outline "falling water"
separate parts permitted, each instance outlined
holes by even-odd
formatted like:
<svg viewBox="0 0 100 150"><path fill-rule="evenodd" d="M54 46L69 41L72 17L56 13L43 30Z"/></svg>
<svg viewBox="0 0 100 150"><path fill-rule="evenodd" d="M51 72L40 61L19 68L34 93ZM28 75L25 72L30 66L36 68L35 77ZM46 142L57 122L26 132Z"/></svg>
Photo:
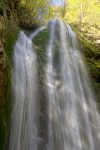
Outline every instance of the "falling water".
<svg viewBox="0 0 100 150"><path fill-rule="evenodd" d="M41 27L37 29L30 35L30 39L32 39L38 35L39 33L40 32L45 29L45 27Z"/></svg>
<svg viewBox="0 0 100 150"><path fill-rule="evenodd" d="M37 134L38 112L38 108L37 103L38 105L37 98L37 72L36 55L32 48L32 43L30 39L23 33L25 32L21 32L16 43L14 50L14 54L13 59L14 63L13 70L12 79L13 99L13 110L11 118L11 124L10 139L9 150L37 150Z"/></svg>
<svg viewBox="0 0 100 150"><path fill-rule="evenodd" d="M48 46L45 53L44 58L45 62L42 68L42 83L39 79L39 64L37 65L38 60L36 56L37 51L32 48L32 38L36 36L36 35L45 28L40 28L30 35L29 38L22 32L20 34L16 43L14 50L13 61L14 61L12 77L13 104L13 109L11 119L11 128L10 135L9 150L100 150L100 119L97 107L95 103L95 99L90 83L89 78L83 59L79 50L79 46L78 41L75 34L72 30L70 26L58 19L54 19L48 23L49 38L48 42Z"/></svg>
<svg viewBox="0 0 100 150"><path fill-rule="evenodd" d="M72 30L69 25L67 25L63 22L60 20L54 20L50 23L50 40L49 45L47 50L47 54L46 77L46 85L47 87L49 120L48 133L49 134L48 138L48 142L47 149L50 150L99 150L100 148L100 118L94 101L94 97L91 89L87 72L81 55L78 49L78 45L75 33ZM56 56L57 61L55 61L55 53L59 53L57 58Z"/></svg>

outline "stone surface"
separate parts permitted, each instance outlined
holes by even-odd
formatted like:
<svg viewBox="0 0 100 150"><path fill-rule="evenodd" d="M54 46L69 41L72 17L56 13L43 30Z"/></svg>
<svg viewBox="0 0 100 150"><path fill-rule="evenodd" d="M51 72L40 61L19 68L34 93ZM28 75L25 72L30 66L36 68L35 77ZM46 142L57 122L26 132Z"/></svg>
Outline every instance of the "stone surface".
<svg viewBox="0 0 100 150"><path fill-rule="evenodd" d="M5 102L6 98L6 92L7 88L6 90L7 76L7 70L6 61L6 57L5 53L1 40L0 41L0 109L2 105L3 106Z"/></svg>

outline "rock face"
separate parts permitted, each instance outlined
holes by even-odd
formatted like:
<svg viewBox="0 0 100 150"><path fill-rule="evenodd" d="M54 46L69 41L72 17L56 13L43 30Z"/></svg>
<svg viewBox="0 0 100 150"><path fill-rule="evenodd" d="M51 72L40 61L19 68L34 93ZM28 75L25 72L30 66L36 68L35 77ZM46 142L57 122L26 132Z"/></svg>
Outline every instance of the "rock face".
<svg viewBox="0 0 100 150"><path fill-rule="evenodd" d="M5 53L2 43L0 39L0 108L4 105L6 98L6 91L7 89L6 90L7 76L7 72L6 57Z"/></svg>

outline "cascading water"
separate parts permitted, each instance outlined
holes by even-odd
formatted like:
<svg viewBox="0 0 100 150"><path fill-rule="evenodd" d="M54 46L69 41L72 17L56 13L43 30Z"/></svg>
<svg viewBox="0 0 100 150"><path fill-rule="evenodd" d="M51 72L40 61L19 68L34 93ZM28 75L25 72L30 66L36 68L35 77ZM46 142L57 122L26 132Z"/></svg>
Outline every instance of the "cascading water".
<svg viewBox="0 0 100 150"><path fill-rule="evenodd" d="M37 92L37 72L36 55L32 48L32 43L30 39L23 33L25 32L21 32L16 43L14 50L14 54L13 58L14 62L12 78L12 86L14 103L13 106L13 110L11 118L11 126L10 137L9 150L37 150L37 133L38 115L38 111Z"/></svg>
<svg viewBox="0 0 100 150"><path fill-rule="evenodd" d="M46 63L43 67L41 72L44 73L39 75L39 71L37 65L37 58L33 48L32 47L32 38L36 36L36 35L45 28L41 28L35 31L37 32L31 34L29 39L23 32L21 32L15 45L14 54L13 58L14 62L12 78L12 86L14 103L13 106L13 110L11 118L11 128L10 135L9 150L100 150L100 119L98 111L94 100L95 100L91 87L89 80L88 74L78 47L78 43L75 34L69 26L59 19L56 19L48 23L48 28L50 35L48 43L47 51L45 53L46 59L44 59ZM40 84L41 76L43 81ZM42 95L44 100L41 99Z"/></svg>
<svg viewBox="0 0 100 150"><path fill-rule="evenodd" d="M100 118L94 101L94 97L91 90L89 83L89 79L80 53L78 49L77 41L75 33L72 31L70 27L60 20L55 20L48 24L51 24L50 31L51 32L50 39L50 43L47 52L47 62L46 75L48 102L49 121L48 134L49 134L47 150L99 150L100 148ZM55 65L55 53L59 53L58 57Z"/></svg>

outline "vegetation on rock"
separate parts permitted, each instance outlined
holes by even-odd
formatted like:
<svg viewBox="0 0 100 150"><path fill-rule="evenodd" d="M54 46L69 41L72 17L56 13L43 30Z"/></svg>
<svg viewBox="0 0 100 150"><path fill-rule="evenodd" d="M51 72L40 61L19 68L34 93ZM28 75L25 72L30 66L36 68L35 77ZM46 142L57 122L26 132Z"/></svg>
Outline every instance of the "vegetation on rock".
<svg viewBox="0 0 100 150"><path fill-rule="evenodd" d="M10 111L11 103L10 105L11 97L11 72L12 60L13 48L17 37L19 32L19 29L15 23L14 21L13 23L12 19L8 20L8 17L5 21L5 18L1 16L0 17L1 18L0 25L0 148L1 150L5 150L5 147L7 142L7 138L9 133L10 117Z"/></svg>

